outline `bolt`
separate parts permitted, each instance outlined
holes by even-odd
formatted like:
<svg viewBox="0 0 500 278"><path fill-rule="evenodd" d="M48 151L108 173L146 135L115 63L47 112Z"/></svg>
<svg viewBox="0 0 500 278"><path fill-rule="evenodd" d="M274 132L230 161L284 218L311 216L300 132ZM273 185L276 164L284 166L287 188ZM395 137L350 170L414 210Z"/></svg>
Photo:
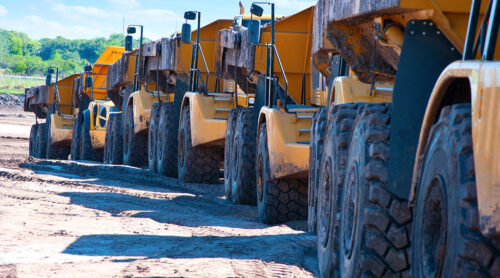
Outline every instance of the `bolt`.
<svg viewBox="0 0 500 278"><path fill-rule="evenodd" d="M410 34L413 35L414 35L414 31L411 31Z"/></svg>
<svg viewBox="0 0 500 278"><path fill-rule="evenodd" d="M422 32L422 35L425 36L426 34L426 32Z"/></svg>
<svg viewBox="0 0 500 278"><path fill-rule="evenodd" d="M428 24L431 26L433 26L433 23L431 22Z"/></svg>
<svg viewBox="0 0 500 278"><path fill-rule="evenodd" d="M423 24L426 25L427 23L428 22L424 21Z"/></svg>
<svg viewBox="0 0 500 278"><path fill-rule="evenodd" d="M415 24L415 21L411 21L412 24Z"/></svg>
<svg viewBox="0 0 500 278"><path fill-rule="evenodd" d="M456 49L453 47L451 47L451 51L454 51Z"/></svg>
<svg viewBox="0 0 500 278"><path fill-rule="evenodd" d="M438 30L437 33L439 36L441 32Z"/></svg>

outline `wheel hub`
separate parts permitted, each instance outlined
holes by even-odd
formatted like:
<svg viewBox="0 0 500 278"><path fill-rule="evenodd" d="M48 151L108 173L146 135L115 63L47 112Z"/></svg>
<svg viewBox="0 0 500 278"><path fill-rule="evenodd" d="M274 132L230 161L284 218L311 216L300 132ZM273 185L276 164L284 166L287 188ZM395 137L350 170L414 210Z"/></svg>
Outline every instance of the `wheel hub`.
<svg viewBox="0 0 500 278"><path fill-rule="evenodd" d="M423 264L422 266L424 277L440 277L442 272L446 253L446 243L447 239L446 235L447 225L446 200L444 186L444 181L441 177L437 177L432 180L425 197L423 204L423 210L422 219L418 228L422 229L420 247L422 251Z"/></svg>
<svg viewBox="0 0 500 278"><path fill-rule="evenodd" d="M349 173L347 182L344 190L347 190L346 194L347 198L346 205L343 210L345 215L344 222L342 226L344 229L344 253L347 259L351 259L353 254L357 228L358 208L358 189L359 185L358 176L358 166L356 163L351 169Z"/></svg>

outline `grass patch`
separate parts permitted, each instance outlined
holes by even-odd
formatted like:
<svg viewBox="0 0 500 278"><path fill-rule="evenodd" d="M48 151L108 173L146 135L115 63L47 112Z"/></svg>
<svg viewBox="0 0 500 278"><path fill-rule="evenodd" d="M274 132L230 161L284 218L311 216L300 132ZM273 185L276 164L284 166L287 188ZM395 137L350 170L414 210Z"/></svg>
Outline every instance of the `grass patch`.
<svg viewBox="0 0 500 278"><path fill-rule="evenodd" d="M35 86L43 85L45 82L44 78L37 79L23 77L5 76L0 76L0 92L7 93L20 94L24 94L25 88L29 88Z"/></svg>

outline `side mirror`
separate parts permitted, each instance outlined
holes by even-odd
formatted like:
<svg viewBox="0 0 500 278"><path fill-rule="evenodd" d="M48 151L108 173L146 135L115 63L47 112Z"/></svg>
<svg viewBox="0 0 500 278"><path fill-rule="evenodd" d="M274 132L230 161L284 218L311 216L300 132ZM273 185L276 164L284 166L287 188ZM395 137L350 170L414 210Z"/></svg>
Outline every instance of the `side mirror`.
<svg viewBox="0 0 500 278"><path fill-rule="evenodd" d="M127 34L135 34L136 32L136 28L134 27L128 27L127 30Z"/></svg>
<svg viewBox="0 0 500 278"><path fill-rule="evenodd" d="M132 51L133 45L133 37L131 35L127 35L125 39L125 50L129 52Z"/></svg>
<svg viewBox="0 0 500 278"><path fill-rule="evenodd" d="M258 17L261 17L263 13L263 8L256 4L252 4L250 11L250 13Z"/></svg>
<svg viewBox="0 0 500 278"><path fill-rule="evenodd" d="M92 65L88 64L84 66L84 71L86 72L88 72L92 71Z"/></svg>
<svg viewBox="0 0 500 278"><path fill-rule="evenodd" d="M260 40L260 21L258 20L251 20L248 24L248 31L247 29L248 39L249 43L252 44L256 45L259 44Z"/></svg>
<svg viewBox="0 0 500 278"><path fill-rule="evenodd" d="M47 74L46 79L46 83L45 81L46 86L50 86L51 84L51 79L52 75L50 74L51 73Z"/></svg>
<svg viewBox="0 0 500 278"><path fill-rule="evenodd" d="M54 74L55 72L54 68L49 68L47 72L49 73L47 74Z"/></svg>
<svg viewBox="0 0 500 278"><path fill-rule="evenodd" d="M184 19L189 20L195 20L196 18L196 12L192 11L186 11L184 15Z"/></svg>
<svg viewBox="0 0 500 278"><path fill-rule="evenodd" d="M85 88L92 88L93 86L93 80L92 76L87 76L85 80Z"/></svg>
<svg viewBox="0 0 500 278"><path fill-rule="evenodd" d="M182 25L181 40L182 42L186 44L190 44L191 42L191 25L187 23L185 23Z"/></svg>

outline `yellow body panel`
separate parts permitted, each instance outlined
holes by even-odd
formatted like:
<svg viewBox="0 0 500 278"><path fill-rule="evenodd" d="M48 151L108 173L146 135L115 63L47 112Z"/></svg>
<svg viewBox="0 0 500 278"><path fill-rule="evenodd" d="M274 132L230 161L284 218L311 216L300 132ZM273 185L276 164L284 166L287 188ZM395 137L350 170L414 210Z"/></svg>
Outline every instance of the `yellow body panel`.
<svg viewBox="0 0 500 278"><path fill-rule="evenodd" d="M202 27L200 31L200 44L209 70L211 74L209 79L208 90L210 92L215 91L216 83L216 79L214 74L215 70L215 64L216 44L217 32L220 30L229 28L233 22L232 20L221 19ZM192 45L189 44L179 43L175 53L175 68L177 73L184 73L189 74L191 61ZM201 76L205 81L206 77L206 70L200 53L198 60L198 68L201 72ZM193 44L196 41L197 31L193 31L191 36Z"/></svg>
<svg viewBox="0 0 500 278"><path fill-rule="evenodd" d="M210 144L211 145L224 145L225 136L227 124L228 113L230 109L234 108L234 100L231 95L222 93L212 93L208 95L203 95L199 93L191 92L187 92L184 97L182 108L189 104L190 108L191 136L192 144L194 146Z"/></svg>
<svg viewBox="0 0 500 278"><path fill-rule="evenodd" d="M95 149L99 149L104 148L105 142L105 140L106 130L90 130L89 133L91 139L92 147Z"/></svg>
<svg viewBox="0 0 500 278"><path fill-rule="evenodd" d="M335 105L350 103L383 103L392 102L392 97L393 85L389 84L383 84L375 83L375 93L370 96L371 84L364 83L356 80L351 77L336 77L333 84L334 88L334 98L331 98Z"/></svg>
<svg viewBox="0 0 500 278"><path fill-rule="evenodd" d="M279 109L264 107L260 110L258 131L262 122L266 122L268 138L268 144L271 178L276 179L290 177L307 177L309 169L309 149L310 131L312 118L298 118L297 115L312 115L318 108L296 109L297 114L293 113L287 113Z"/></svg>
<svg viewBox="0 0 500 278"><path fill-rule="evenodd" d="M52 114L50 121L51 126L49 130L50 130L50 134L49 138L50 138L52 144L59 144L70 143L72 139L73 121L73 117L70 115L66 115L62 116L57 114Z"/></svg>
<svg viewBox="0 0 500 278"><path fill-rule="evenodd" d="M90 77L91 75L94 81L93 88L87 88L84 93L92 99L106 99L106 84L108 70L110 65L114 63L122 57L122 53L126 50L122 47L108 46L103 52L97 60L93 66ZM85 88L85 84L86 80L83 80L83 88Z"/></svg>
<svg viewBox="0 0 500 278"><path fill-rule="evenodd" d="M90 128L89 132L91 140L92 145L94 149L104 148L105 137L106 133L106 129L109 118L111 107L115 107L114 106L113 102L108 100L95 100L90 102L88 108L90 112ZM96 113L96 118L93 117L94 113Z"/></svg>
<svg viewBox="0 0 500 278"><path fill-rule="evenodd" d="M310 73L311 63L312 31L314 8L310 7L298 13L288 17L276 23L275 45L283 66L288 83L288 92L293 99L300 104L302 89L302 81L303 75L305 75L306 103L311 104L311 89L309 85L311 77ZM267 52L266 47L256 47L255 52L254 69L256 72L265 73ZM262 29L260 43L267 43L271 41L271 29L269 25L268 27ZM285 83L279 66L277 58L275 61L274 72L279 79L281 86L285 89Z"/></svg>
<svg viewBox="0 0 500 278"><path fill-rule="evenodd" d="M58 98L56 95L56 103L60 104L59 109L62 114L70 114L74 103L73 96L73 80L79 77L81 74L74 74L69 76L58 81L57 86L58 84ZM47 103L52 105L54 95L55 85L54 81L49 88L47 95Z"/></svg>
<svg viewBox="0 0 500 278"><path fill-rule="evenodd" d="M472 133L478 204L480 225L482 233L486 235L494 233L500 233L500 133L500 112L499 114L500 104L500 62L491 62L483 63L479 61L469 61L465 62L456 62L447 67L443 72L437 82L430 98L422 125L414 167L410 200L414 200L415 188L418 183L423 158L431 128L437 117L443 98L447 92L450 84L458 78L464 78L469 80L471 89L472 113Z"/></svg>
<svg viewBox="0 0 500 278"><path fill-rule="evenodd" d="M154 103L158 102L158 93L151 93L144 90L140 90L142 91L137 91L131 94L129 99L133 104L134 126L134 133L139 133L143 131L147 131L149 126L150 116L152 107ZM174 95L170 94L160 94L161 101L166 102L173 102Z"/></svg>

